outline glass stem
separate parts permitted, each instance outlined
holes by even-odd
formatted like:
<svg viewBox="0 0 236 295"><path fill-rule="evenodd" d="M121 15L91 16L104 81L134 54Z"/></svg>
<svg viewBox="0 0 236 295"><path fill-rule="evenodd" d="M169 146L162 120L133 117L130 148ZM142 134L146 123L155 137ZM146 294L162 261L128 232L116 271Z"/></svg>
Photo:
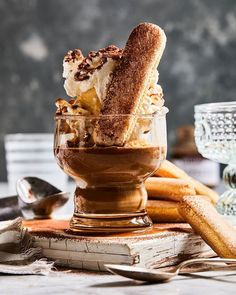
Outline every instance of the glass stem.
<svg viewBox="0 0 236 295"><path fill-rule="evenodd" d="M228 165L224 170L223 174L223 178L225 186L229 189L236 189L236 165Z"/></svg>
<svg viewBox="0 0 236 295"><path fill-rule="evenodd" d="M236 219L235 220L236 214L236 165L228 165L224 170L223 174L223 178L225 185L228 189L221 195L216 207L219 213L226 216L230 218L230 221L233 221L233 225L235 223Z"/></svg>

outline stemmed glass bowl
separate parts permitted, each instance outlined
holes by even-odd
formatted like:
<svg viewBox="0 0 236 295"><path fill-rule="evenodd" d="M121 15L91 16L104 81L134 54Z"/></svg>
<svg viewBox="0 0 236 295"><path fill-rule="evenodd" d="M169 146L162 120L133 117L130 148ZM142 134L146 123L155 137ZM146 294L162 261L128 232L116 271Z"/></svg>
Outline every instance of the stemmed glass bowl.
<svg viewBox="0 0 236 295"><path fill-rule="evenodd" d="M221 195L216 207L219 212L224 215L236 215L236 102L224 102L195 105L195 139L198 150L202 156L209 159L220 163L227 164L226 168L224 169L223 178L227 190Z"/></svg>
<svg viewBox="0 0 236 295"><path fill-rule="evenodd" d="M75 180L76 184L76 190L74 196L74 213L70 223L70 229L74 232L117 232L138 230L150 227L152 223L146 212L147 193L143 182L158 168L166 156L167 145L166 140L166 115L168 109L164 108L160 113L152 115L112 115L106 116L56 115L55 120L56 124L55 128L54 151L57 162L64 172ZM130 119L135 120L135 127L127 143L123 146L97 146L94 139L94 130L96 130L97 122L103 120L107 121L112 120L117 122Z"/></svg>

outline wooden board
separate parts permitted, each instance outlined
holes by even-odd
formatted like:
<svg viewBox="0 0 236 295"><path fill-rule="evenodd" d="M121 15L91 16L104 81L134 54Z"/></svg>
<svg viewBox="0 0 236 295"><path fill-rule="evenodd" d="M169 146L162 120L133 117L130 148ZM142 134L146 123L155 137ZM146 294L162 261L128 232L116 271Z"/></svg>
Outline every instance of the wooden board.
<svg viewBox="0 0 236 295"><path fill-rule="evenodd" d="M43 248L43 252L46 257L56 260L58 265L73 267L83 269L105 271L104 264L108 263L125 264L149 267L161 267L173 265L183 260L194 257L211 257L216 255L210 248L198 235L194 234L190 226L186 224L154 224L153 228L142 232L131 233L109 234L90 235L84 234L75 235L68 232L69 222L61 220L36 220L34 221L25 221L24 224L35 238L35 244Z"/></svg>

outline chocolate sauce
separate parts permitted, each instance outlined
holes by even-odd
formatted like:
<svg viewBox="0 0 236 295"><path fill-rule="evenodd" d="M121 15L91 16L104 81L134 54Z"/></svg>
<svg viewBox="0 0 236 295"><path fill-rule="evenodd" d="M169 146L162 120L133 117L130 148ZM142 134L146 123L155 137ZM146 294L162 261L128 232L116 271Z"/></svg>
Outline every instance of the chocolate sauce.
<svg viewBox="0 0 236 295"><path fill-rule="evenodd" d="M110 147L106 148L102 147L82 148L61 148L63 147L54 149L55 155L59 165L69 175L76 180L82 180L86 185L84 186L98 186L102 187L119 183L140 183L158 168L161 160L164 159L165 153L165 149L156 147L139 147L135 148L117 147Z"/></svg>
<svg viewBox="0 0 236 295"><path fill-rule="evenodd" d="M74 178L77 184L77 188L75 194L75 213L100 214L117 214L127 212L145 212L145 207L147 198L147 194L142 182L157 169L162 161L165 158L166 148L148 147L127 148L125 147L110 147L106 148L102 147L90 148L64 148L60 147L55 149L54 152L59 165L67 174Z"/></svg>

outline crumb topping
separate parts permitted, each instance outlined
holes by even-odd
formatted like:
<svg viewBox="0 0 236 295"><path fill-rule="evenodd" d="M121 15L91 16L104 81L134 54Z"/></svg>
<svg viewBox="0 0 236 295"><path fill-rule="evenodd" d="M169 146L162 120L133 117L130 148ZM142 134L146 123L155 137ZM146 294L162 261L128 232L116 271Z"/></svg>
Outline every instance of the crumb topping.
<svg viewBox="0 0 236 295"><path fill-rule="evenodd" d="M96 70L98 70L106 63L108 58L114 59L115 60L119 60L121 57L122 53L122 49L119 48L113 45L111 45L107 47L99 50L100 51L91 51L86 58L84 58L82 62L79 64L78 69L74 76L75 81L82 81L88 79L89 79L90 75Z"/></svg>

